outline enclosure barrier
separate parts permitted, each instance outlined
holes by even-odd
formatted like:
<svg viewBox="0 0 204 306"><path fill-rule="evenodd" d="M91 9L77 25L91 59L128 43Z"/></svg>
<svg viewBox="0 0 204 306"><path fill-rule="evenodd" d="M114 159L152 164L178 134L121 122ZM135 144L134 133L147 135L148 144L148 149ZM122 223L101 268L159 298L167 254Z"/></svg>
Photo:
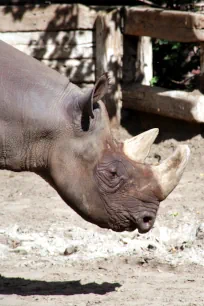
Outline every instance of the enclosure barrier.
<svg viewBox="0 0 204 306"><path fill-rule="evenodd" d="M173 11L169 10L157 9L153 8L135 7L137 8L130 8L126 9L125 14L124 30L124 34L130 35L143 36L148 36L156 38L164 39L172 41L185 42L195 42L204 41L204 15L190 12Z"/></svg>
<svg viewBox="0 0 204 306"><path fill-rule="evenodd" d="M82 5L74 4L76 5L56 4L48 5L8 6L0 6L0 38L20 50L42 61L47 65L55 69L69 77L71 81L78 84L83 87L95 82L95 38L93 33L96 16L96 11Z"/></svg>
<svg viewBox="0 0 204 306"><path fill-rule="evenodd" d="M95 77L97 77L106 71L110 72L112 88L106 102L111 119L113 124L118 124L120 120L120 111L122 103L124 107L142 111L149 112L189 121L204 122L204 99L201 92L204 92L204 15L195 13L172 11L143 7L134 7L122 9L118 8L108 12L76 4L71 5L63 4L48 4L36 6L32 5L26 6L0 6L0 38L22 51L37 58L46 64L69 77L71 81L82 87L95 83ZM190 93L179 91L173 91L161 88L149 86L152 75L152 48L151 37L181 42L200 42L200 54L201 78L200 91L196 90Z"/></svg>
<svg viewBox="0 0 204 306"><path fill-rule="evenodd" d="M200 42L200 64L201 70L200 87L200 91L196 90L192 92L188 92L164 89L156 87L153 88L135 84L126 85L123 90L123 106L142 111L150 112L170 117L189 121L204 122L204 97L202 93L204 90L204 80L203 76L204 70L204 15L195 13L187 12L170 11L159 9L135 7L137 8L128 8L125 10L124 33L126 35L149 36L155 38L159 38L173 41L184 42ZM145 54L145 47L142 52Z"/></svg>
<svg viewBox="0 0 204 306"><path fill-rule="evenodd" d="M136 83L134 78L125 77L121 78L123 85L121 90L122 96L123 106L129 108L141 111L149 112L183 120L200 122L204 122L204 98L201 92L196 90L190 93L182 91L173 91L156 87L144 86L148 84L152 77L152 48L151 41L147 36L182 42L200 42L201 54L200 59L201 73L204 69L203 43L204 39L204 15L195 13L171 11L166 11L158 9L136 7L125 9L123 25L123 35L118 32L120 25L115 18L115 25L107 26L110 24L109 20L113 21L117 11L106 14L100 15L96 24L96 30L101 27L103 35L96 35L96 51L98 45L103 46L99 59L100 62L96 64L96 72L99 65L101 71L111 70L115 90L117 91L119 86L117 81L122 74L122 67L120 58L122 51L118 47L118 52L114 52L117 46L121 46L127 35L140 36L137 52L137 60L136 74L140 73L141 81L135 74ZM114 104L118 110L121 105L117 106L120 95L116 94L111 98L115 100ZM126 49L124 49L123 59L127 56L125 53L128 48L126 44ZM204 88L202 76L200 89ZM112 38L117 36L117 42ZM133 69L130 65L128 69Z"/></svg>

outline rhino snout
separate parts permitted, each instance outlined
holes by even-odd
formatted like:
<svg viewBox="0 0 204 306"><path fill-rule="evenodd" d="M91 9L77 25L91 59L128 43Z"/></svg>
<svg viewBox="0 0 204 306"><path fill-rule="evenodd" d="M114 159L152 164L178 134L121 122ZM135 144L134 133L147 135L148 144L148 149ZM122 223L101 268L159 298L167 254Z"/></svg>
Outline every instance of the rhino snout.
<svg viewBox="0 0 204 306"><path fill-rule="evenodd" d="M137 226L139 233L146 233L151 229L154 224L156 216L155 213L151 212L142 212L137 221Z"/></svg>

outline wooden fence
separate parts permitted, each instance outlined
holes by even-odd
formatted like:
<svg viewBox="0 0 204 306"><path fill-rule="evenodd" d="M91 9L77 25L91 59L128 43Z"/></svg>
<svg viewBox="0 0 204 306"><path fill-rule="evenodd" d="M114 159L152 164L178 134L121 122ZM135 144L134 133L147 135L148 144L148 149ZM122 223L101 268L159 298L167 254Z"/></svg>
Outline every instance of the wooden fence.
<svg viewBox="0 0 204 306"><path fill-rule="evenodd" d="M201 71L204 75L204 15L196 13L172 11L143 7L117 8L111 11L92 8L76 4L71 5L63 4L48 4L37 6L0 6L0 38L22 51L42 61L49 66L68 76L72 82L76 83L83 87L94 83L96 78L104 72L109 70L112 81L112 90L106 101L108 109L112 122L117 124L120 120L120 113L122 102L124 107L171 117L189 121L204 122L204 95L200 92L204 91L204 80L202 76L200 89L189 93L182 91L174 91L150 86L149 82L152 77L152 51L151 38L159 38L182 42L200 42L200 61Z"/></svg>
<svg viewBox="0 0 204 306"><path fill-rule="evenodd" d="M152 9L142 8L129 8L125 10L124 33L126 35L148 36L156 38L160 38L172 41L185 42L200 42L200 61L201 73L204 72L204 20L204 15L190 12L167 11L159 9ZM204 97L202 93L204 89L204 79L201 75L200 91L196 90L192 92L170 90L156 87L153 88L136 84L125 85L123 89L123 96L124 106L139 110L158 114L188 121L204 122ZM143 49L143 53L145 54L145 49Z"/></svg>
<svg viewBox="0 0 204 306"><path fill-rule="evenodd" d="M71 81L81 86L85 86L95 82L95 47L94 24L96 16L96 11L82 5L66 5L52 4L54 5L26 6L0 6L0 38L20 50L42 61L47 65L55 69L69 77Z"/></svg>
<svg viewBox="0 0 204 306"><path fill-rule="evenodd" d="M129 8L125 11L124 34L128 35L147 36L164 39L172 41L185 42L200 42L200 61L201 73L204 72L204 20L204 15L195 13L188 12L170 11L158 9L152 9L142 8ZM123 96L124 106L139 110L158 114L188 121L204 122L204 97L202 93L204 89L204 79L201 75L200 82L200 91L196 90L192 92L179 91L141 85L135 84L130 84L123 87ZM145 54L145 47L142 52Z"/></svg>

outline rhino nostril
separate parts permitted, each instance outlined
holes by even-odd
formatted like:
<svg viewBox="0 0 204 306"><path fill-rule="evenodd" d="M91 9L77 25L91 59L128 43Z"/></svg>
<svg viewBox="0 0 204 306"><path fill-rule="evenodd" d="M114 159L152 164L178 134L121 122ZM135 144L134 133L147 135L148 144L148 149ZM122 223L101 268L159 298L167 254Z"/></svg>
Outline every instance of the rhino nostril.
<svg viewBox="0 0 204 306"><path fill-rule="evenodd" d="M138 221L137 225L138 227L138 231L141 233L145 233L149 231L152 227L154 223L155 218L154 214L146 213L147 212L143 213L143 214Z"/></svg>
<svg viewBox="0 0 204 306"><path fill-rule="evenodd" d="M143 222L146 223L150 223L151 220L152 222L152 217L150 216L146 216L144 217L143 218Z"/></svg>

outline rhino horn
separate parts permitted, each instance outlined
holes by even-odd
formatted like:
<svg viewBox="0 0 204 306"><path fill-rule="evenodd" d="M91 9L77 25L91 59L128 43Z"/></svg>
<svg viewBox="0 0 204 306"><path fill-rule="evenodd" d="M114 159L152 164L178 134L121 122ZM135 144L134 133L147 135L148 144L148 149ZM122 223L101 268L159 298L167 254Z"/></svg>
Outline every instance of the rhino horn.
<svg viewBox="0 0 204 306"><path fill-rule="evenodd" d="M154 128L138 135L132 138L125 140L123 144L123 151L127 157L136 162L144 162L145 159L148 155L152 145L157 136L159 132L159 129L155 128Z"/></svg>
<svg viewBox="0 0 204 306"><path fill-rule="evenodd" d="M188 146L186 145L180 145L170 157L157 166L152 166L153 173L156 178L161 190L161 195L160 199L161 201L165 199L177 185L179 181L180 180L186 166L190 155L190 150Z"/></svg>

